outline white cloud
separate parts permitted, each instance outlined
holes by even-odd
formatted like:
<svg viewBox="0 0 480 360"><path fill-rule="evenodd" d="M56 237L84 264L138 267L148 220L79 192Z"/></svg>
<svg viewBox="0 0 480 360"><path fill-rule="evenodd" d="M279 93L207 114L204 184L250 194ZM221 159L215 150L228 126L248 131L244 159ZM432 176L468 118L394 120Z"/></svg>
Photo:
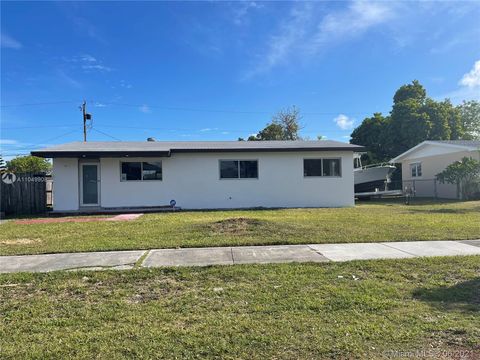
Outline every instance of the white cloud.
<svg viewBox="0 0 480 360"><path fill-rule="evenodd" d="M467 88L472 88L479 87L480 85L480 60L477 60L474 65L470 72L467 73L463 75L462 79L460 80L459 85L469 87Z"/></svg>
<svg viewBox="0 0 480 360"><path fill-rule="evenodd" d="M126 82L125 80L121 80L120 83L120 87L128 89L132 88L132 85L131 84Z"/></svg>
<svg viewBox="0 0 480 360"><path fill-rule="evenodd" d="M199 132L208 132L218 130L218 128L204 128L199 130L201 131Z"/></svg>
<svg viewBox="0 0 480 360"><path fill-rule="evenodd" d="M350 118L347 116L343 114L339 114L335 119L334 117L334 122L335 122L337 126L343 130L348 130L353 129L355 120Z"/></svg>
<svg viewBox="0 0 480 360"><path fill-rule="evenodd" d="M312 15L312 3L302 3L304 4L294 6L290 12L288 20L282 24L279 33L271 37L266 54L259 55L260 60L251 70L246 73L245 78L250 78L258 74L266 72L272 68L285 61L286 59L305 36L306 31Z"/></svg>
<svg viewBox="0 0 480 360"><path fill-rule="evenodd" d="M395 16L394 8L397 4L389 2L368 2L355 0L348 7L330 13L322 17L318 13L323 4L310 2L294 4L287 18L281 25L277 33L270 37L266 52L258 55L258 62L245 74L247 79L259 74L267 72L277 66L290 61L294 58L308 59L319 54L327 45L359 36L375 26L386 23Z"/></svg>
<svg viewBox="0 0 480 360"><path fill-rule="evenodd" d="M451 100L454 104L458 104L465 100L466 101L473 100L480 101L480 60L477 60L474 64L473 68L467 73L465 73L458 83L459 87L455 90L449 92L435 97L434 98L438 100L442 100L447 98Z"/></svg>
<svg viewBox="0 0 480 360"><path fill-rule="evenodd" d="M353 37L360 35L371 28L378 25L386 22L393 17L392 4L377 2L353 1L347 9L326 15L318 26L318 31L313 41L313 45L310 50L316 52L326 42L331 42L340 38Z"/></svg>
<svg viewBox="0 0 480 360"><path fill-rule="evenodd" d="M242 25L246 23L248 14L250 10L259 9L263 8L265 6L263 4L253 1L243 1L235 3L233 11L233 21L235 25Z"/></svg>
<svg viewBox="0 0 480 360"><path fill-rule="evenodd" d="M19 142L18 141L11 139L0 139L0 145L15 145Z"/></svg>
<svg viewBox="0 0 480 360"><path fill-rule="evenodd" d="M83 54L78 56L68 57L62 57L63 62L68 63L71 68L83 70L85 73L94 72L109 72L113 70L111 67L107 66L100 60L89 54Z"/></svg>
<svg viewBox="0 0 480 360"><path fill-rule="evenodd" d="M107 107L107 105L102 103L96 102L94 103L94 107L98 107L100 108Z"/></svg>
<svg viewBox="0 0 480 360"><path fill-rule="evenodd" d="M0 46L4 48L20 49L24 46L18 41L11 37L6 34L2 33L1 35L0 33Z"/></svg>
<svg viewBox="0 0 480 360"><path fill-rule="evenodd" d="M141 106L140 105L139 110L140 112L148 114L149 113L151 113L151 110L149 106L145 104Z"/></svg>
<svg viewBox="0 0 480 360"><path fill-rule="evenodd" d="M97 62L97 59L92 56L88 54L85 54L81 56L80 59L85 62Z"/></svg>
<svg viewBox="0 0 480 360"><path fill-rule="evenodd" d="M85 64L81 66L82 68L83 69L88 71L89 70L95 70L108 72L113 70L109 67L104 65L98 64Z"/></svg>

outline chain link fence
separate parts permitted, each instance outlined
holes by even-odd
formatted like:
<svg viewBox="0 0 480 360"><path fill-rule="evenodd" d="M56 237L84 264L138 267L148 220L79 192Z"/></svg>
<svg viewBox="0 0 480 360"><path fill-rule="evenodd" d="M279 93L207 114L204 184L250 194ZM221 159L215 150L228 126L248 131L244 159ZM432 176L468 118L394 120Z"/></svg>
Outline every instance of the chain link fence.
<svg viewBox="0 0 480 360"><path fill-rule="evenodd" d="M458 186L454 184L442 184L436 179L426 179L404 180L385 182L385 190L401 190L404 195L408 195L412 197L425 197L439 199L459 199L460 197Z"/></svg>

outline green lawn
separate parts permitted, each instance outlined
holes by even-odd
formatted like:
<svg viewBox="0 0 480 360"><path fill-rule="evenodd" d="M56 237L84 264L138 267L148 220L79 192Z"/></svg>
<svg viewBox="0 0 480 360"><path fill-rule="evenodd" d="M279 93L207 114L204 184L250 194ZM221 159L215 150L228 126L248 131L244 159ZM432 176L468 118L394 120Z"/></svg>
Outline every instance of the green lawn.
<svg viewBox="0 0 480 360"><path fill-rule="evenodd" d="M101 250L135 249L245 245L358 242L460 239L471 239L480 238L480 201L434 203L429 201L408 206L399 201L381 202L362 202L354 208L325 209L298 209L231 211L208 211L147 214L136 220L128 222L103 222L18 225L10 221L0 225L0 255L90 251Z"/></svg>
<svg viewBox="0 0 480 360"><path fill-rule="evenodd" d="M310 264L245 265L216 267L94 272L59 272L44 274L20 274L0 275L0 359L55 358L111 359L126 358L310 359L317 358L378 358L389 355L388 351L429 351L431 355L439 354L439 350L451 351L455 359L463 351L471 359L480 357L480 257L463 257Z"/></svg>

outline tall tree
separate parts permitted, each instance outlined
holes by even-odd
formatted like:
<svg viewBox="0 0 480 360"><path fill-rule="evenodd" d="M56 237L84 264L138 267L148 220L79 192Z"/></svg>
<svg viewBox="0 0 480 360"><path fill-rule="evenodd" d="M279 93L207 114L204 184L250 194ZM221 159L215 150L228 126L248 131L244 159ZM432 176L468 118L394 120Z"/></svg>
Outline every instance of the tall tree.
<svg viewBox="0 0 480 360"><path fill-rule="evenodd" d="M272 121L263 129L255 135L251 135L247 140L251 141L286 140L301 140L299 133L302 127L300 123L301 118L300 111L297 107L293 106L293 107L284 109L280 111L272 117ZM242 141L243 137L238 139Z"/></svg>
<svg viewBox="0 0 480 360"><path fill-rule="evenodd" d="M7 170L11 172L17 173L40 172L48 172L51 168L51 164L45 159L33 156L24 156L20 157L17 157L7 162Z"/></svg>
<svg viewBox="0 0 480 360"><path fill-rule="evenodd" d="M402 153L427 138L433 126L428 115L424 110L424 106L426 103L426 92L422 85L415 79L411 84L401 86L396 92L393 99L394 101L390 117L391 119L388 139L387 144L387 153L391 156Z"/></svg>
<svg viewBox="0 0 480 360"><path fill-rule="evenodd" d="M411 84L402 85L396 92L393 99L395 105L406 100L412 99L422 103L426 100L426 91L424 87L420 83L418 80L413 80Z"/></svg>
<svg viewBox="0 0 480 360"><path fill-rule="evenodd" d="M463 139L480 139L480 102L472 100L473 101L463 101L463 103L457 107L459 113L461 126L464 130Z"/></svg>
<svg viewBox="0 0 480 360"><path fill-rule="evenodd" d="M360 144L367 146L367 153L364 159L368 163L381 162L387 160L388 156L386 152L385 139L389 125L390 119L389 117L385 117L380 113L374 113L373 117L365 118L361 125L354 130L351 135L351 143Z"/></svg>
<svg viewBox="0 0 480 360"><path fill-rule="evenodd" d="M296 106L292 106L292 107L281 110L277 114L273 116L272 120L272 124L281 125L283 132L283 140L300 140L299 132L302 127L300 124L302 118L300 114L300 110Z"/></svg>
<svg viewBox="0 0 480 360"><path fill-rule="evenodd" d="M437 102L431 99L427 99L421 111L425 112L428 116L428 120L431 125L430 130L425 134L429 140L447 140L451 138L450 119L453 108L449 102Z"/></svg>
<svg viewBox="0 0 480 360"><path fill-rule="evenodd" d="M479 125L477 121L480 117L480 107L478 103L468 104L463 107L454 107L449 100L439 102L427 97L426 89L415 79L411 84L401 86L394 95L392 109L389 117L384 118L379 114L374 114L374 118L367 118L353 131L351 143L365 146L370 152L366 160L368 162L383 161L388 160L411 148L424 140L453 140L465 138L465 128L472 124L469 134L474 134Z"/></svg>

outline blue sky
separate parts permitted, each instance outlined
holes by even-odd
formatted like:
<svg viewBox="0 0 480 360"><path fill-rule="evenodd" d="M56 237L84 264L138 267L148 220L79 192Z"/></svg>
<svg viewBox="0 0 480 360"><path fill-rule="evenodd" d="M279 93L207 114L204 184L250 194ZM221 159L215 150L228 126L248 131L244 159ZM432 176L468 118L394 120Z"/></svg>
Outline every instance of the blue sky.
<svg viewBox="0 0 480 360"><path fill-rule="evenodd" d="M1 2L1 153L7 158L43 146L82 139L82 118L78 107L84 98L94 119L93 126L88 135L89 140L145 140L149 135L159 140L235 140L261 130L278 109L296 104L303 112L303 135L313 139L319 134L331 139L348 141L352 128L374 112L389 112L394 91L401 85L418 78L430 95L438 100L449 96L455 104L464 99L480 99L480 2L249 2Z"/></svg>

